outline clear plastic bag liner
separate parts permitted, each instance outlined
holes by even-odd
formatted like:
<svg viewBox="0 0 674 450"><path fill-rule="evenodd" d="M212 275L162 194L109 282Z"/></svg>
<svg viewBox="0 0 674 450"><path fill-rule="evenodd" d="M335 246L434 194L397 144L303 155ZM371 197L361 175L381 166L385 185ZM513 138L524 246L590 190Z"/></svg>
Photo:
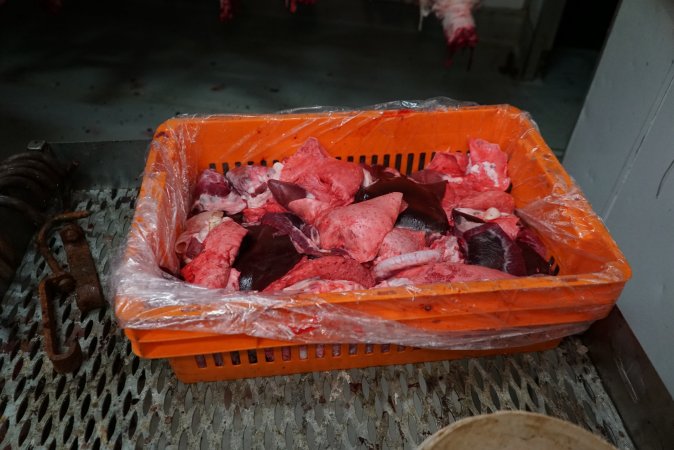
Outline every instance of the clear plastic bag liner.
<svg viewBox="0 0 674 450"><path fill-rule="evenodd" d="M173 119L160 126L150 147L142 188L136 203L134 220L113 277L115 291L114 308L122 328L175 330L249 336L302 343L387 343L426 348L466 350L518 347L545 342L584 331L593 321L607 315L630 275L627 262L575 183L570 179L543 140L527 114L509 106L482 107L441 98L424 101L400 101L359 109L315 107L291 110L267 116L192 116ZM410 135L397 132L394 121L405 120L405 114L453 113L462 114L456 128L459 133L498 142L509 155L509 170L519 218L537 233L560 268L559 276L536 276L508 280L385 288L329 294L308 294L228 292L191 285L171 275L180 271L174 245L191 208L191 191L198 175L215 153L222 155L220 160L234 161L226 155L236 151L236 162L259 161L262 155L271 160L275 155L265 151L288 144L291 155L308 135L317 137L329 151L362 134L364 146L375 133L395 133L385 138L409 143ZM231 131L231 121L251 121L258 125L244 133ZM432 137L421 139L419 145L428 145ZM424 148L423 151L439 151L447 148Z"/></svg>

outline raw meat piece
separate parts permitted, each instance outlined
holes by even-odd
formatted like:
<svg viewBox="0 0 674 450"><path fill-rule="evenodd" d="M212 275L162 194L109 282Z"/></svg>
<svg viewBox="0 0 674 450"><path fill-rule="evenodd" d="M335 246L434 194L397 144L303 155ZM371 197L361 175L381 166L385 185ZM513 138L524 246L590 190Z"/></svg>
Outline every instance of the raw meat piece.
<svg viewBox="0 0 674 450"><path fill-rule="evenodd" d="M446 181L447 176L437 171L425 169L413 173L408 177L418 183L425 184L440 183Z"/></svg>
<svg viewBox="0 0 674 450"><path fill-rule="evenodd" d="M459 49L466 48L474 48L478 41L474 19L471 12L477 3L477 0L433 0L432 9L438 19L441 21L450 56Z"/></svg>
<svg viewBox="0 0 674 450"><path fill-rule="evenodd" d="M310 279L333 280L344 280L353 282L368 288L374 286L374 279L369 270L351 258L342 256L325 256L325 257L314 259L303 259L285 275L268 286L263 290L268 291L275 291L280 290L304 280Z"/></svg>
<svg viewBox="0 0 674 450"><path fill-rule="evenodd" d="M464 212L459 208L455 208L452 212L452 220L454 227L453 231L458 237L462 237L464 233L473 228L480 226L486 222L478 217L470 215Z"/></svg>
<svg viewBox="0 0 674 450"><path fill-rule="evenodd" d="M400 192L408 206L398 217L396 225L407 228L422 230L443 232L449 229L447 218L441 204L441 200L445 192L445 182L432 184L419 184L405 177L398 177L390 179L382 179L368 187L361 190L357 196L357 200L366 200L388 194L392 192Z"/></svg>
<svg viewBox="0 0 674 450"><path fill-rule="evenodd" d="M194 194L193 212L197 213L205 211L223 211L230 215L239 213L246 207L246 203L232 187L225 177L221 174L211 169L207 169L200 173L197 183Z"/></svg>
<svg viewBox="0 0 674 450"><path fill-rule="evenodd" d="M231 267L228 279L227 284L224 289L235 291L239 291L239 284L240 272L237 270Z"/></svg>
<svg viewBox="0 0 674 450"><path fill-rule="evenodd" d="M515 207L514 198L508 192L490 190L488 191L475 191L465 186L448 184L442 202L442 206L449 218L453 208L469 208L479 210L486 210L490 208L497 208L501 213L513 214Z"/></svg>
<svg viewBox="0 0 674 450"><path fill-rule="evenodd" d="M522 228L516 240L516 243L521 250L525 262L527 275L534 275L538 274L545 275L552 275L552 264L545 259L546 253L545 247L537 236L530 229Z"/></svg>
<svg viewBox="0 0 674 450"><path fill-rule="evenodd" d="M223 218L222 222L210 231L203 242L204 251L212 251L224 255L231 263L236 256L242 240L248 231L230 218Z"/></svg>
<svg viewBox="0 0 674 450"><path fill-rule="evenodd" d="M270 189L278 203L300 217L307 223L313 224L317 219L321 215L332 207L330 203L318 200L313 195L297 184L285 182L278 180L271 180L269 184Z"/></svg>
<svg viewBox="0 0 674 450"><path fill-rule="evenodd" d="M304 143L294 154L286 159L284 163L284 168L287 172L285 174L282 172L281 180L286 181L299 177L302 174L313 167L311 163L313 160L314 162L325 159L330 159L331 157L316 138L310 136Z"/></svg>
<svg viewBox="0 0 674 450"><path fill-rule="evenodd" d="M475 210L468 208L455 208L453 211L453 220L456 232L463 233L484 223L497 223L505 233L513 240L517 238L520 229L518 216L501 213L497 208L490 208L486 211Z"/></svg>
<svg viewBox="0 0 674 450"><path fill-rule="evenodd" d="M248 208L258 208L263 207L272 196L267 184L269 180L278 178L283 167L279 162L271 168L258 165L243 165L230 170L226 175L227 179L240 195L246 203Z"/></svg>
<svg viewBox="0 0 674 450"><path fill-rule="evenodd" d="M231 266L237 254L242 241L248 231L229 218L225 218L219 225L212 229L203 242L203 251L196 256L193 260L182 269L181 273L187 282L211 288L225 288L228 284Z"/></svg>
<svg viewBox="0 0 674 450"><path fill-rule="evenodd" d="M230 21L233 17L233 13L232 0L220 0L220 10L219 19L221 22L225 22Z"/></svg>
<svg viewBox="0 0 674 450"><path fill-rule="evenodd" d="M409 253L424 249L426 245L426 232L396 227L394 227L385 237L380 247L377 260L381 260L405 253Z"/></svg>
<svg viewBox="0 0 674 450"><path fill-rule="evenodd" d="M494 223L486 223L471 229L462 234L466 244L466 260L469 264L473 264L500 270L516 276L522 276L526 275L526 266L521 250L515 243L501 228L500 226Z"/></svg>
<svg viewBox="0 0 674 450"><path fill-rule="evenodd" d="M521 228L520 227L519 217L512 215L506 215L502 214L501 216L487 222L498 224L501 228L511 239L515 240L517 237Z"/></svg>
<svg viewBox="0 0 674 450"><path fill-rule="evenodd" d="M495 208L502 213L509 214L513 214L515 207L514 197L509 193L501 191L485 191L483 192L477 192L464 196L459 202L458 207L463 207L481 210L486 210L490 208Z"/></svg>
<svg viewBox="0 0 674 450"><path fill-rule="evenodd" d="M430 245L430 249L439 250L441 253L441 257L442 261L454 263L460 263L464 261L457 238L451 235L438 235L433 237Z"/></svg>
<svg viewBox="0 0 674 450"><path fill-rule="evenodd" d="M427 249L408 253L400 254L380 261L374 266L373 271L376 279L381 280L389 277L396 272L402 271L411 267L428 264L428 263L441 261L443 253L439 250Z"/></svg>
<svg viewBox="0 0 674 450"><path fill-rule="evenodd" d="M286 182L279 180L269 180L268 186L275 200L282 206L287 209L289 209L289 203L295 200L307 198L309 194L304 188L296 184Z"/></svg>
<svg viewBox="0 0 674 450"><path fill-rule="evenodd" d="M378 164L370 165L362 163L361 166L363 170L364 177L362 185L363 188L367 187L381 179L389 179L401 176L400 172L394 168L384 166Z"/></svg>
<svg viewBox="0 0 674 450"><path fill-rule="evenodd" d="M373 260L376 256L383 240L393 227L402 205L403 194L396 192L359 203L337 208L324 214L315 224L320 236L321 247L325 249L343 249L355 260L362 263Z"/></svg>
<svg viewBox="0 0 674 450"><path fill-rule="evenodd" d="M292 200L288 206L288 209L299 216L307 223L313 224L324 214L331 209L330 204L322 201L310 198L303 198L305 199Z"/></svg>
<svg viewBox="0 0 674 450"><path fill-rule="evenodd" d="M320 249L317 243L311 237L306 235L302 230L303 223L298 217L288 213L271 213L266 215L261 219L261 224L270 226L276 229L280 232L288 235L298 253L301 253L314 256L322 256L327 252Z"/></svg>
<svg viewBox="0 0 674 450"><path fill-rule="evenodd" d="M279 204L272 198L270 198L263 207L255 208L247 208L243 210L243 222L247 225L255 225L259 224L261 219L265 215L269 213L279 213L286 212L286 209Z"/></svg>
<svg viewBox="0 0 674 450"><path fill-rule="evenodd" d="M517 241L522 244L525 244L538 254L541 258L545 258L547 253L544 245L538 236L530 229L526 228L522 228L519 233L517 237Z"/></svg>
<svg viewBox="0 0 674 450"><path fill-rule="evenodd" d="M456 263L463 262L463 259L457 238L454 236L436 233L429 238L431 242L429 247L425 247L425 236L422 236L421 243L415 241L414 244L419 247L408 251L410 247L408 242L402 242L400 248L406 251L399 254L394 254L387 258L378 258L375 262L373 272L376 278L380 280L389 277L395 273L409 268L434 262L444 261L451 263Z"/></svg>
<svg viewBox="0 0 674 450"><path fill-rule="evenodd" d="M466 208L454 208L454 215L459 215L475 223L494 223L499 225L503 231L507 234L509 238L515 240L520 231L520 220L516 215L502 213L502 212L495 208L490 208L485 211L481 211L476 209ZM461 230L462 227L466 228L464 224L456 226Z"/></svg>
<svg viewBox="0 0 674 450"><path fill-rule="evenodd" d="M410 178L420 183L426 184L446 181L450 184L460 184L464 182L464 178L468 165L468 155L458 152L437 152L430 163L424 169L411 174Z"/></svg>
<svg viewBox="0 0 674 450"><path fill-rule="evenodd" d="M201 286L215 289L224 288L228 285L228 281L230 273L230 266L227 257L214 252L203 251L181 270L181 274L187 282Z"/></svg>
<svg viewBox="0 0 674 450"><path fill-rule="evenodd" d="M293 244L287 235L279 235L275 228L264 225L250 227L248 234L242 243L240 252L233 265L241 274L239 280L240 290L244 291L255 290L261 290L284 275L303 257L297 253Z"/></svg>
<svg viewBox="0 0 674 450"><path fill-rule="evenodd" d="M311 279L303 280L296 283L283 289L283 291L298 291L306 293L316 293L341 292L366 289L365 287L358 283L346 280L322 280L319 278L313 278Z"/></svg>
<svg viewBox="0 0 674 450"><path fill-rule="evenodd" d="M526 268L526 275L549 275L553 274L552 269L552 264L543 258L531 247L520 241L516 241L517 245L521 249Z"/></svg>
<svg viewBox="0 0 674 450"><path fill-rule="evenodd" d="M515 278L514 276L494 269L474 265L440 262L436 262L425 265L415 267L398 272L395 276L377 285L376 287L392 287L411 284L419 284L440 283L463 282L487 280L497 280Z"/></svg>
<svg viewBox="0 0 674 450"><path fill-rule="evenodd" d="M469 142L470 156L469 154L470 163L466 172L466 178L472 188L477 191L481 191L498 190L503 191L507 190L510 185L510 179L507 174L507 154L501 151L498 144L490 143L481 139L470 139Z"/></svg>
<svg viewBox="0 0 674 450"><path fill-rule="evenodd" d="M223 213L220 211L208 211L196 215L188 219L185 223L185 228L176 241L175 246L175 251L183 262L188 263L203 250L203 243L209 232L223 221Z"/></svg>
<svg viewBox="0 0 674 450"><path fill-rule="evenodd" d="M465 175L468 165L468 158L466 154L458 152L451 153L449 152L437 152L428 166L423 169L427 170L431 170L448 176L452 178L459 178Z"/></svg>
<svg viewBox="0 0 674 450"><path fill-rule="evenodd" d="M362 169L357 165L332 158L322 147L316 138L309 138L297 152L286 160L279 180L296 184L302 187L315 196L316 199L329 204L331 207L348 205L353 202L354 195L361 186L363 179Z"/></svg>

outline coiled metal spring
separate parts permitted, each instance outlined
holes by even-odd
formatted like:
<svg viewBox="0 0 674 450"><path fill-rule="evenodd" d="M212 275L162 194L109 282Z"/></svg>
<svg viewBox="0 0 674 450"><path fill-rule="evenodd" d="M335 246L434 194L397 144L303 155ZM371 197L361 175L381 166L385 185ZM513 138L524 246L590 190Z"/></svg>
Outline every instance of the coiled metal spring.
<svg viewBox="0 0 674 450"><path fill-rule="evenodd" d="M45 221L46 217L43 211L47 206L49 200L61 191L67 172L60 164L55 157L48 153L46 145L42 145L40 150L31 150L13 155L0 162L0 208L8 208L25 217L37 228ZM16 251L16 242L9 242L9 237L0 235L0 295L11 280L20 261Z"/></svg>

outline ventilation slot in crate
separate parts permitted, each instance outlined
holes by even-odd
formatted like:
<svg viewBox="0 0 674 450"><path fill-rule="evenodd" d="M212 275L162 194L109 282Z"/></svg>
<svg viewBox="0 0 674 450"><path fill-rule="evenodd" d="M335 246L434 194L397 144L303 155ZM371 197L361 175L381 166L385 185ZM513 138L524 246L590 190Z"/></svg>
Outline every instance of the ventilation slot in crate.
<svg viewBox="0 0 674 450"><path fill-rule="evenodd" d="M277 362L302 361L317 359L365 356L379 354L396 353L413 350L404 346L387 344L327 344L299 345L279 347L256 350L256 349L215 353L208 355L194 355L195 365L200 369L204 369L208 367L216 367L226 369L234 367Z"/></svg>

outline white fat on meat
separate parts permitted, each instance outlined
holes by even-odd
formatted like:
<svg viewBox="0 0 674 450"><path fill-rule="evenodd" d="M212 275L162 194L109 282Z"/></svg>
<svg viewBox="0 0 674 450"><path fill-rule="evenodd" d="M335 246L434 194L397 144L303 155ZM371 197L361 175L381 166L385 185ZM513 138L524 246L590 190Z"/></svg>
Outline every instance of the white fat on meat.
<svg viewBox="0 0 674 450"><path fill-rule="evenodd" d="M373 184L375 181L374 177L372 175L369 170L368 170L364 168L362 169L363 173L363 181L361 187L366 188Z"/></svg>
<svg viewBox="0 0 674 450"><path fill-rule="evenodd" d="M284 164L280 162L275 162L272 166L269 171L268 176L269 179L280 180L282 169L283 171Z"/></svg>
<svg viewBox="0 0 674 450"><path fill-rule="evenodd" d="M498 224L505 233L512 239L516 239L520 229L519 224L519 218L515 215L502 212L495 207L491 207L484 211L468 208L456 208L457 211L479 218L486 222ZM467 230L483 225L477 222L463 221L460 226L460 230L463 232L469 231Z"/></svg>
<svg viewBox="0 0 674 450"><path fill-rule="evenodd" d="M430 248L441 252L442 257L442 261L453 263L461 263L465 261L460 250L458 241L456 237L452 235L441 235L431 242Z"/></svg>
<svg viewBox="0 0 674 450"><path fill-rule="evenodd" d="M473 174L478 175L483 172L489 179L493 181L494 186L498 186L499 182L499 178L498 174L496 170L496 165L492 162L486 161L485 161L470 165L468 169L467 174Z"/></svg>
<svg viewBox="0 0 674 450"><path fill-rule="evenodd" d="M246 202L240 197L238 193L233 190L225 197L210 195L205 193L200 195L196 200L193 208L198 211L223 211L228 214L236 214L242 211L246 208Z"/></svg>
<svg viewBox="0 0 674 450"><path fill-rule="evenodd" d="M492 221L501 217L506 217L511 215L509 214L500 212L497 208L491 207L485 211L469 208L456 208L457 211L462 212L466 214L471 215L486 221Z"/></svg>
<svg viewBox="0 0 674 450"><path fill-rule="evenodd" d="M271 191L267 188L267 183L270 179L279 180L283 167L283 163L277 162L272 167L268 168L264 166L241 166L231 170L226 175L227 179L241 196L246 203L248 208L263 208L273 197Z"/></svg>
<svg viewBox="0 0 674 450"><path fill-rule="evenodd" d="M223 215L222 211L205 211L190 218L186 221L184 230L177 239L174 247L175 251L184 262L188 263L197 253L201 251L201 245L210 231L224 221Z"/></svg>

